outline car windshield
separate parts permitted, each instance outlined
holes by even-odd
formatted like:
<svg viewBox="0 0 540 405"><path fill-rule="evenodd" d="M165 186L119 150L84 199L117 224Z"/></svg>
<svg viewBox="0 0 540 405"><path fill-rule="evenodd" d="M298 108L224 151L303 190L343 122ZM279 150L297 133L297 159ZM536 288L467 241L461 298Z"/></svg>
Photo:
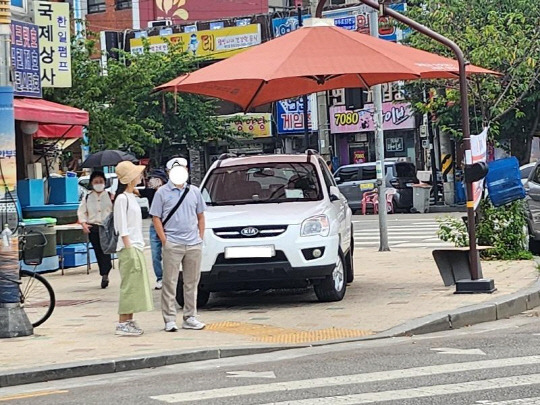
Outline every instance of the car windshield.
<svg viewBox="0 0 540 405"><path fill-rule="evenodd" d="M531 166L524 167L520 169L521 171L521 178L523 179L527 179L534 168L535 166L533 165Z"/></svg>
<svg viewBox="0 0 540 405"><path fill-rule="evenodd" d="M320 184L314 164L301 162L289 163L277 162L252 165L242 165L217 168L212 171L201 190L203 197L208 205L215 206L266 203L277 203L297 201L317 201L323 198Z"/></svg>

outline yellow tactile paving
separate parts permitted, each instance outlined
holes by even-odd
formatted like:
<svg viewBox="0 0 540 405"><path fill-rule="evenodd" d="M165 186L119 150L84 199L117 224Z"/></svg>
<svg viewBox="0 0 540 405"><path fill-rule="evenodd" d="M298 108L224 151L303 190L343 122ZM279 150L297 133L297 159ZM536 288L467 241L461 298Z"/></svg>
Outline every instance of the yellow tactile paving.
<svg viewBox="0 0 540 405"><path fill-rule="evenodd" d="M269 343L291 344L313 342L327 340L331 340L344 339L372 335L373 331L367 330L346 329L338 328L332 328L317 330L302 330L281 328L266 325L240 322L231 322L227 321L207 325L207 330L218 332L237 334L247 336L251 336L254 340Z"/></svg>

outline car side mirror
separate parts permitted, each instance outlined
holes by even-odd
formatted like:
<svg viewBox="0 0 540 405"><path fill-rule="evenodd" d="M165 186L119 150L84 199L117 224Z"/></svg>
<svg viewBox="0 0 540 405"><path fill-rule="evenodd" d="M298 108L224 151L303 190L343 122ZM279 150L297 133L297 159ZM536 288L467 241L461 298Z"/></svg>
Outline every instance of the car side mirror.
<svg viewBox="0 0 540 405"><path fill-rule="evenodd" d="M336 177L334 178L337 184L340 184L341 182L341 178L340 177Z"/></svg>
<svg viewBox="0 0 540 405"><path fill-rule="evenodd" d="M340 200L339 196L340 194L339 189L335 186L331 186L329 189L330 201L333 202L338 201Z"/></svg>

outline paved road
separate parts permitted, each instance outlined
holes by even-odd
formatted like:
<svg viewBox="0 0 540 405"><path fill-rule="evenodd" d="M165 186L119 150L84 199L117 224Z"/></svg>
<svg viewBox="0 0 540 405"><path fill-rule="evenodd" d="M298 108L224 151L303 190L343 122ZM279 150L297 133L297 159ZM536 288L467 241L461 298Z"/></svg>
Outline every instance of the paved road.
<svg viewBox="0 0 540 405"><path fill-rule="evenodd" d="M453 244L441 241L437 236L438 224L436 218L441 217L441 214L396 214L394 215L388 215L388 226L389 244L391 248L425 248L432 249L453 246ZM379 246L379 229L378 216L370 215L365 216L354 216L353 220L355 237L355 244L356 248L370 248ZM451 214L455 216L459 214Z"/></svg>
<svg viewBox="0 0 540 405"><path fill-rule="evenodd" d="M332 405L379 403L394 405L432 404L437 405L499 405L540 404L540 323L535 313L495 323L479 325L465 329L418 337L361 342L284 351L269 354L217 360L122 373L0 389L0 402L7 401L16 404L48 405L69 404L201 404L245 405L249 404Z"/></svg>

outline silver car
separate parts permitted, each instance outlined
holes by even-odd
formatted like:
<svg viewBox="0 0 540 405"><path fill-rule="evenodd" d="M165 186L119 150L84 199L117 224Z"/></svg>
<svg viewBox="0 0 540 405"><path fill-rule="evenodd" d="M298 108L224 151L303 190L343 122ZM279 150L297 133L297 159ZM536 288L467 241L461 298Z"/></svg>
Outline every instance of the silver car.
<svg viewBox="0 0 540 405"><path fill-rule="evenodd" d="M526 193L526 199L528 211L528 218L530 241L530 248L533 253L540 253L540 162L537 162L534 167L530 172L524 186Z"/></svg>

